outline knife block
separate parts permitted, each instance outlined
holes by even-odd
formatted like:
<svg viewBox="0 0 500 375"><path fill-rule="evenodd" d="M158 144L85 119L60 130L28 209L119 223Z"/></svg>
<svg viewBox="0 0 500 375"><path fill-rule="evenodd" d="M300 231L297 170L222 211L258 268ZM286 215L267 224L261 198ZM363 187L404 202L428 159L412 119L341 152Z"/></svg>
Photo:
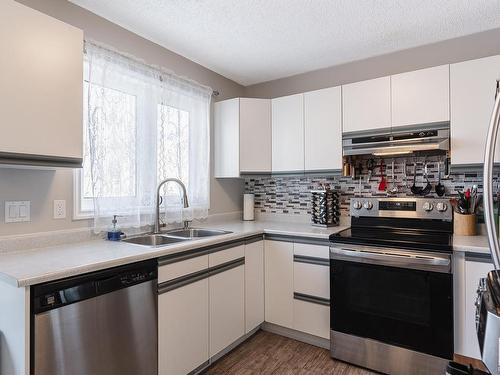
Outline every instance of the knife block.
<svg viewBox="0 0 500 375"><path fill-rule="evenodd" d="M476 214L460 214L454 211L454 234L457 235L470 236L474 236L477 234L476 227Z"/></svg>

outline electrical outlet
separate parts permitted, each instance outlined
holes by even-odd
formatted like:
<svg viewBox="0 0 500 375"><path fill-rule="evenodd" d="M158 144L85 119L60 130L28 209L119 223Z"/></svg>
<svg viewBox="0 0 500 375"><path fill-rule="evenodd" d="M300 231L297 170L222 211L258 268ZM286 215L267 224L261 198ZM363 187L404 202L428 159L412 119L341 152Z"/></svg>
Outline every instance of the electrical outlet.
<svg viewBox="0 0 500 375"><path fill-rule="evenodd" d="M64 200L54 200L53 205L53 218L56 219L62 219L66 217L66 201Z"/></svg>
<svg viewBox="0 0 500 375"><path fill-rule="evenodd" d="M22 222L30 222L30 207L31 201L5 201L5 223Z"/></svg>

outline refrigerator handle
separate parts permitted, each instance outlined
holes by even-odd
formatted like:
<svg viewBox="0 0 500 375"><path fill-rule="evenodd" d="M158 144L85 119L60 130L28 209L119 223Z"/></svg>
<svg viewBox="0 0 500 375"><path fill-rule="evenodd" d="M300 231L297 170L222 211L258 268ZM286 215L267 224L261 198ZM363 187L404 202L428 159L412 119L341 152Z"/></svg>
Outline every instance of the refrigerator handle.
<svg viewBox="0 0 500 375"><path fill-rule="evenodd" d="M500 269L500 249L497 230L495 225L492 187L493 181L493 171L495 152L498 130L500 126L500 95L497 94L500 86L500 81L497 79L496 86L497 93L490 121L488 133L486 141L484 161L484 173L483 177L484 185L484 198L485 220L490 250L496 271Z"/></svg>

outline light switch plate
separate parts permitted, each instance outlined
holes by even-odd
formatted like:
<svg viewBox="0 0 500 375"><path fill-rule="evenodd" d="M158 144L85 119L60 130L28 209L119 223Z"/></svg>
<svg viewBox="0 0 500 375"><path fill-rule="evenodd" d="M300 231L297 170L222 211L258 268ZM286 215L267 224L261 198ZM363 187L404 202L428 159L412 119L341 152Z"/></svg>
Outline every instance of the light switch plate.
<svg viewBox="0 0 500 375"><path fill-rule="evenodd" d="M31 201L5 201L5 223L22 222L30 222L30 207Z"/></svg>
<svg viewBox="0 0 500 375"><path fill-rule="evenodd" d="M53 218L56 219L61 219L66 218L66 201L64 200L54 200L53 205Z"/></svg>

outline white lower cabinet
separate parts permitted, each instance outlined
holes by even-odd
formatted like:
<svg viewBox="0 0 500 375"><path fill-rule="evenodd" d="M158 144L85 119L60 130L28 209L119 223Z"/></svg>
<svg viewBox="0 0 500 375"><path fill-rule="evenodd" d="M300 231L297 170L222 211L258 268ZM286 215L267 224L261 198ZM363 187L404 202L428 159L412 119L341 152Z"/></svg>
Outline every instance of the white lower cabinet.
<svg viewBox="0 0 500 375"><path fill-rule="evenodd" d="M329 250L328 246L324 246L294 243L294 255L293 272L294 276L293 329L327 339L329 338L330 330L330 313L329 302L330 294L329 261Z"/></svg>
<svg viewBox="0 0 500 375"><path fill-rule="evenodd" d="M210 357L212 357L230 345L245 334L245 275L244 264L224 271L209 277L210 315Z"/></svg>
<svg viewBox="0 0 500 375"><path fill-rule="evenodd" d="M264 322L264 248L264 241L261 240L245 244L245 333L248 333Z"/></svg>
<svg viewBox="0 0 500 375"><path fill-rule="evenodd" d="M329 306L301 300L297 299L294 299L294 324L293 328L298 331L304 332L316 336L326 339L329 339L330 329L330 310Z"/></svg>
<svg viewBox="0 0 500 375"><path fill-rule="evenodd" d="M466 257L465 266L465 315L464 355L468 356L468 357L480 359L480 353L476 331L475 320L476 309L475 304L477 297L477 291L480 279L486 277L489 271L493 270L494 267L492 263L485 261L480 261L468 260Z"/></svg>
<svg viewBox="0 0 500 375"><path fill-rule="evenodd" d="M293 328L293 243L287 242L273 241L265 240L265 321L289 328Z"/></svg>
<svg viewBox="0 0 500 375"><path fill-rule="evenodd" d="M159 375L185 375L209 360L209 303L208 299L209 283L207 278L159 295L158 307L159 313L158 327L159 333L159 345L158 349L159 365Z"/></svg>

